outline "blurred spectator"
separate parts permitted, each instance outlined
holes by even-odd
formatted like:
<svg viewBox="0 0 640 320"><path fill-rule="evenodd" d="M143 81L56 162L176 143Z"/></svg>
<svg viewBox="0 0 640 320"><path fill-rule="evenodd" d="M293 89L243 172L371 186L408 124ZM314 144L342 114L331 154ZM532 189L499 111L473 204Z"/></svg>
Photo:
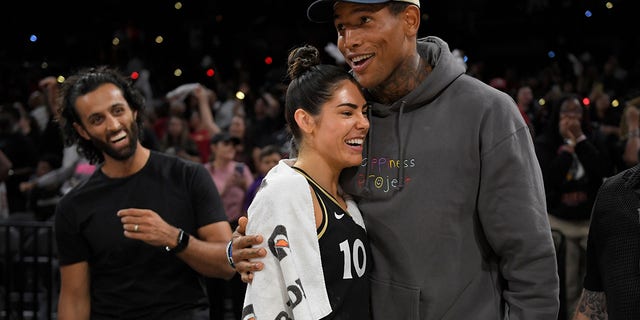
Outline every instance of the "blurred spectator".
<svg viewBox="0 0 640 320"><path fill-rule="evenodd" d="M214 181L222 199L228 219L233 229L237 226L237 220L242 214L242 207L246 191L249 186L253 181L253 174L246 164L234 160L236 152L235 146L240 142L236 137L232 136L227 132L222 132L215 135L211 141L212 160L204 164L210 173Z"/></svg>
<svg viewBox="0 0 640 320"><path fill-rule="evenodd" d="M237 114L233 116L228 131L229 135L237 139L238 143L235 144L235 155L234 160L249 165L252 172L255 171L254 165L251 154L252 150L247 137L247 131L246 116Z"/></svg>
<svg viewBox="0 0 640 320"><path fill-rule="evenodd" d="M56 206L61 196L60 189L62 183L38 186L36 182L37 179L61 167L62 163L62 159L58 155L52 154L45 154L40 157L36 169L30 180L21 183L19 186L20 191L26 194L27 200L27 210L34 214L36 220L43 221L48 219L54 214Z"/></svg>
<svg viewBox="0 0 640 320"><path fill-rule="evenodd" d="M192 139L196 142L201 158L201 162L206 164L210 159L210 142L213 136L221 131L220 127L215 123L212 110L212 105L216 102L217 98L215 92L199 84L193 88L193 89L186 98L188 107L190 111L189 121L190 133Z"/></svg>
<svg viewBox="0 0 640 320"><path fill-rule="evenodd" d="M254 101L250 119L247 124L246 132L247 144L253 151L251 153L257 155L261 147L271 144L281 145L278 135L281 131L285 130L285 125L283 112L281 103L272 93L265 91ZM254 161L258 158L253 156Z"/></svg>
<svg viewBox="0 0 640 320"><path fill-rule="evenodd" d="M5 182L8 177L13 165L11 162L1 149L0 151L0 219L5 219L9 217L9 209L7 201L6 186Z"/></svg>
<svg viewBox="0 0 640 320"><path fill-rule="evenodd" d="M36 120L29 113L25 108L23 104L19 102L14 102L12 105L18 114L18 127L20 132L35 144L38 149L40 149L42 138L42 132Z"/></svg>
<svg viewBox="0 0 640 320"><path fill-rule="evenodd" d="M7 200L10 214L22 212L26 211L27 205L26 196L19 189L19 184L27 180L34 173L39 156L36 144L31 139L24 135L20 129L19 125L20 111L10 104L0 105L0 149L7 157L12 162L13 166L9 173L9 177L5 181Z"/></svg>
<svg viewBox="0 0 640 320"><path fill-rule="evenodd" d="M262 182L262 180L270 169L277 165L282 158L279 146L273 145L268 145L259 149L259 154L256 163L256 176L254 180L247 190L243 208L243 214L246 214L247 210L260 186Z"/></svg>
<svg viewBox="0 0 640 320"><path fill-rule="evenodd" d="M617 55L611 53L604 62L599 82L606 88L608 88L612 91L614 95L620 95L627 89L627 85L626 80L628 76L628 71L621 66Z"/></svg>
<svg viewBox="0 0 640 320"><path fill-rule="evenodd" d="M51 192L57 194L57 197L50 197L49 201L53 202L59 200L59 198L90 177L96 169L96 165L92 164L83 156L78 153L77 144L70 145L72 146L65 147L61 163L58 167L43 174L36 175L31 179L20 184L20 190L23 192L30 192L33 190L46 190Z"/></svg>
<svg viewBox="0 0 640 320"><path fill-rule="evenodd" d="M195 141L191 138L188 127L187 121L178 115L170 115L167 124L167 129L163 137L160 142L161 147L161 151L178 156L185 159L200 163L201 158Z"/></svg>
<svg viewBox="0 0 640 320"><path fill-rule="evenodd" d="M204 165L214 181L223 203L226 214L233 230L237 227L239 218L244 214L243 208L246 192L253 180L253 175L248 166L243 163L234 160L236 152L235 146L240 143L239 139L226 132L222 132L215 135L211 141L212 160ZM224 309L224 301L229 293L231 297L233 312L236 320L241 318L246 284L241 279L237 272L232 279L227 281L213 278L207 278L207 284L212 313L211 318L218 319L219 315L215 314L216 310ZM220 288L227 288L227 290L220 290Z"/></svg>
<svg viewBox="0 0 640 320"><path fill-rule="evenodd" d="M45 95L46 99L46 103L49 109L49 117L45 128L41 133L39 144L39 154L56 154L62 157L64 147L63 136L58 122L55 117L57 110L57 101L56 101L58 93L59 85L55 78L51 76L43 78L39 81L38 85L40 89Z"/></svg>
<svg viewBox="0 0 640 320"><path fill-rule="evenodd" d="M168 99L163 99L161 104L155 110L155 114L154 129L156 136L162 139L166 134L168 127L168 123L171 116L176 116L182 119L186 119L187 112L187 108L186 104L184 100Z"/></svg>
<svg viewBox="0 0 640 320"><path fill-rule="evenodd" d="M598 147L589 126L588 115L577 96L568 94L553 111L547 131L536 142L536 151L542 170L545 187L547 206L551 228L562 232L566 238L566 264L565 281L567 309L570 315L579 296L581 288L580 284L585 271L580 261L584 260L591 208L595 200L598 189L602 183L608 162L602 151L603 146Z"/></svg>
<svg viewBox="0 0 640 320"><path fill-rule="evenodd" d="M495 78L490 79L488 84L492 87L502 91L505 92L507 92L507 83L505 79L500 77L495 77Z"/></svg>
<svg viewBox="0 0 640 320"><path fill-rule="evenodd" d="M520 112L529 128L532 137L535 138L537 134L542 131L543 119L539 119L541 118L539 105L534 101L533 92L530 86L525 85L518 88L515 99L517 105Z"/></svg>
<svg viewBox="0 0 640 320"><path fill-rule="evenodd" d="M230 83L220 84L217 91L218 101L214 105L214 118L216 123L221 130L228 130L232 120L232 117L242 111L244 107L241 101L236 98Z"/></svg>
<svg viewBox="0 0 640 320"><path fill-rule="evenodd" d="M621 171L635 166L639 161L639 157L638 153L640 149L640 109L635 105L636 101L629 101L624 108L623 115L620 122L620 133L618 145L617 160L617 171Z"/></svg>
<svg viewBox="0 0 640 320"><path fill-rule="evenodd" d="M601 85L596 85L591 92L589 97L591 102L590 115L592 123L592 127L600 133L597 136L607 148L607 152L612 161L611 171L607 173L607 177L611 175L627 167L618 161L620 156L619 146L620 142L620 124L622 119L621 114L621 108L613 108L611 105L612 101L610 95L606 93Z"/></svg>
<svg viewBox="0 0 640 320"><path fill-rule="evenodd" d="M38 89L32 92L29 96L28 100L27 105L29 109L28 111L30 115L34 118L39 127L40 131L44 131L49 120L50 112L48 107L46 103L46 96Z"/></svg>

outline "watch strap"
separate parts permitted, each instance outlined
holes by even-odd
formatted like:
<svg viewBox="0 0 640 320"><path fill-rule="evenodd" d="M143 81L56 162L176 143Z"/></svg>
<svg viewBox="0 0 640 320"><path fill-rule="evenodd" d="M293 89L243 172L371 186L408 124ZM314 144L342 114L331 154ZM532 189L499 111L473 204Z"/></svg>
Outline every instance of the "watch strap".
<svg viewBox="0 0 640 320"><path fill-rule="evenodd" d="M170 246L165 246L165 250L168 252L174 253L178 253L184 250L187 246L189 241L190 235L183 230L181 228L177 239L177 245L173 248L168 247Z"/></svg>

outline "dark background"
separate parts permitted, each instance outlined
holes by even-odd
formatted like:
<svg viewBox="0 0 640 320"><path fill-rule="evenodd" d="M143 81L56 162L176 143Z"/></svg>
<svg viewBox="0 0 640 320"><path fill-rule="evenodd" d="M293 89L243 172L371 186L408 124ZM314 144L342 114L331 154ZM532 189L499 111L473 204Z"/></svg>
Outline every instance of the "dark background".
<svg viewBox="0 0 640 320"><path fill-rule="evenodd" d="M313 44L321 48L328 42L335 42L336 36L332 25L311 23L306 20L306 7L312 0L184 1L182 10L174 10L174 1L32 1L24 0L10 4L15 8L10 10L5 2L0 14L0 71L2 76L0 94L2 102L23 98L43 76L68 74L80 67L101 64L114 65L131 72L144 68L151 70L151 81L156 93L167 91L182 83L197 81L204 82L229 79L249 81L252 85L261 86L264 82L281 80L287 52L291 47L305 43ZM640 46L634 0L612 1L613 9L605 9L606 1L584 0L527 0L523 1L455 0L422 0L423 17L420 36L435 35L445 39L451 48L464 50L470 64L482 64L486 79L501 76L509 69L515 69L522 76L535 72L555 59L565 65L568 52L580 56L587 52L597 61L603 61L611 54L617 55L621 65L629 69L638 69L637 57ZM212 79L205 76L206 68L214 68L216 74ZM158 45L153 42L157 35L163 35L164 42ZM184 70L181 77L172 76L176 67ZM121 42L117 47L110 43L117 35ZM28 42L32 33L40 39L36 42ZM269 66L263 62L267 56L274 60ZM593 17L585 17L586 10L591 10ZM554 52L556 57L549 57L549 52Z"/></svg>

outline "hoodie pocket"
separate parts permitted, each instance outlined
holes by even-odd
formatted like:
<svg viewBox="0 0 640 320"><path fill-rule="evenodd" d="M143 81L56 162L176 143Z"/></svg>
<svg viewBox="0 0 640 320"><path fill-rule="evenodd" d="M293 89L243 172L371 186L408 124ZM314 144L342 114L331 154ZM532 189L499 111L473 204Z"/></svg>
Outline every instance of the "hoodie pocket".
<svg viewBox="0 0 640 320"><path fill-rule="evenodd" d="M406 320L419 320L419 305L420 289L418 288L403 286L388 282L371 279L371 284L372 300L371 302L373 318L375 320L401 319Z"/></svg>

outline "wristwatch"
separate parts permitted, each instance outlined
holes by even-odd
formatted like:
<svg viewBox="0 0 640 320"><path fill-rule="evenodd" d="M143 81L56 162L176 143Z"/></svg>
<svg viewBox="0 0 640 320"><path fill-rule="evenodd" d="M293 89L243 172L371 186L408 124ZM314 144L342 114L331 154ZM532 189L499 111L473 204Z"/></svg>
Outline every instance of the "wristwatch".
<svg viewBox="0 0 640 320"><path fill-rule="evenodd" d="M177 239L177 245L173 248L168 247L170 246L165 246L165 250L168 252L175 253L173 254L178 253L184 250L187 246L189 241L190 235L183 230L181 228Z"/></svg>
<svg viewBox="0 0 640 320"><path fill-rule="evenodd" d="M573 140L569 139L565 139L564 141L567 145L572 147L575 146L575 142Z"/></svg>

